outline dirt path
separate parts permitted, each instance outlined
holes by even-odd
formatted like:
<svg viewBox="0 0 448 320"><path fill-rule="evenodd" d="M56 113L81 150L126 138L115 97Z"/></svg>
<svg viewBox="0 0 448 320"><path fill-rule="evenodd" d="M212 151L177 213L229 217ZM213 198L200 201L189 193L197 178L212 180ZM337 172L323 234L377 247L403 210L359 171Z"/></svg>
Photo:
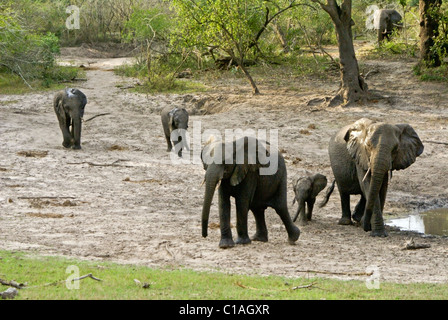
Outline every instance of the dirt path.
<svg viewBox="0 0 448 320"><path fill-rule="evenodd" d="M204 189L201 185L204 173L202 165L193 163L175 165L170 160L162 133L159 112L166 105L187 107L191 112L190 132L201 120L201 131L208 129L279 129L279 145L287 160L289 181L305 170L322 173L332 180L327 151L328 139L342 126L363 117L386 120L395 123L411 123L423 140L448 142L448 88L442 84L419 83L412 75L412 62L364 61L366 68L378 70L368 78L369 87L387 97L365 106L329 109L306 103L314 98L331 95L339 84L312 80L292 79L286 88L273 89L269 84L259 84L262 95L253 97L244 81L226 88L221 82L219 89L203 95L144 95L131 93L115 86L125 80L103 69L87 71L87 80L78 86L88 97L85 120L102 113L110 113L84 123L81 151L65 150L61 145L62 139L52 107L53 92L0 96L0 249L21 250L43 254L142 264L154 267L182 267L200 270L217 270L226 272L286 276L291 277L313 275L305 270L328 272L317 275L347 279L365 279L365 276L337 275L329 273L364 273L368 267L377 266L382 280L400 282L448 282L448 238L414 236L417 243L431 244L431 248L412 251L400 249L412 234L388 228L390 236L386 238L372 238L359 227L336 225L341 213L337 189L324 209L316 209L312 223L301 228L302 234L296 245L288 245L286 232L280 220L273 210L267 209L269 242L238 246L229 250L218 250L219 234L216 202L212 205L209 238L201 238L200 216ZM385 212L395 215L425 208L448 206L448 154L446 145L425 143L425 152L409 169L395 173L390 185ZM251 216L249 229L254 231L254 222ZM293 194L291 187L288 197L291 203ZM290 214L297 208L290 204ZM112 65L118 60L108 60Z"/></svg>

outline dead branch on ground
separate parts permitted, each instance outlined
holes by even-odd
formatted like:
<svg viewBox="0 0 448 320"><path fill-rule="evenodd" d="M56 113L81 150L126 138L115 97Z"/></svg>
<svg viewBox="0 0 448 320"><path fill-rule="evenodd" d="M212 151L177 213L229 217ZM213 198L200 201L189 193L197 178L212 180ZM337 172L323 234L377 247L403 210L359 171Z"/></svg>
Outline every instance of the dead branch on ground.
<svg viewBox="0 0 448 320"><path fill-rule="evenodd" d="M102 114L98 114L94 116L92 116L92 117L88 119L83 121L83 122L87 122L92 120L97 117L108 115L112 114L110 113L100 113Z"/></svg>
<svg viewBox="0 0 448 320"><path fill-rule="evenodd" d="M13 280L9 281L5 280L0 278L0 284L3 285L13 287L19 289L21 289L25 287L26 285L22 283L19 283Z"/></svg>
<svg viewBox="0 0 448 320"><path fill-rule="evenodd" d="M125 167L134 167L132 166L120 165L116 163L123 161L130 161L126 159L119 159L109 164L101 164L90 162L82 161L84 162L76 162L68 163L66 164L72 165L76 165L87 164L90 166L96 166L100 167L105 166Z"/></svg>
<svg viewBox="0 0 448 320"><path fill-rule="evenodd" d="M326 274L337 275L356 276L370 276L374 273L372 272L335 272L329 271L311 270L296 270L297 272L310 273Z"/></svg>

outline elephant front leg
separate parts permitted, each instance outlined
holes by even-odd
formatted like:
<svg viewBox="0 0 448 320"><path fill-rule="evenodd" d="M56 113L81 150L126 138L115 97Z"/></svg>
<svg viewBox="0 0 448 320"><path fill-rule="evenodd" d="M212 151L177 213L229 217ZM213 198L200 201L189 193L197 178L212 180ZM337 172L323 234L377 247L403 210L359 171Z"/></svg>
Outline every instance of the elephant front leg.
<svg viewBox="0 0 448 320"><path fill-rule="evenodd" d="M247 244L251 243L251 241L248 235L247 223L249 207L248 200L246 200L251 198L241 197L237 197L236 200L237 223L237 225L236 225L238 237L236 241L236 244Z"/></svg>
<svg viewBox="0 0 448 320"><path fill-rule="evenodd" d="M253 209L256 225L256 232L252 239L254 241L268 242L268 233L265 220L265 209Z"/></svg>
<svg viewBox="0 0 448 320"><path fill-rule="evenodd" d="M312 198L307 201L307 212L306 217L307 221L311 221L312 219L312 214L314 206L316 199L314 198Z"/></svg>
<svg viewBox="0 0 448 320"><path fill-rule="evenodd" d="M65 116L58 115L59 125L63 136L63 140L62 144L64 148L70 148L72 145L72 137L71 133L69 129L70 128L71 118L64 115Z"/></svg>
<svg viewBox="0 0 448 320"><path fill-rule="evenodd" d="M370 235L374 237L387 237L388 235L385 229L384 221L382 215L382 213L380 207L380 201L376 201L379 203L376 203L373 212L371 220L371 233Z"/></svg>
<svg viewBox="0 0 448 320"><path fill-rule="evenodd" d="M230 223L230 213L231 209L230 204L230 195L224 191L222 185L219 189L219 213L220 223L221 239L219 245L220 248L230 248L236 246L233 240L232 233Z"/></svg>
<svg viewBox="0 0 448 320"><path fill-rule="evenodd" d="M379 195L379 199L375 203L374 210L371 221L371 236L386 237L388 236L387 231L386 233L383 217L383 212L387 191L388 183L388 179L387 177L383 180L383 184L380 190Z"/></svg>

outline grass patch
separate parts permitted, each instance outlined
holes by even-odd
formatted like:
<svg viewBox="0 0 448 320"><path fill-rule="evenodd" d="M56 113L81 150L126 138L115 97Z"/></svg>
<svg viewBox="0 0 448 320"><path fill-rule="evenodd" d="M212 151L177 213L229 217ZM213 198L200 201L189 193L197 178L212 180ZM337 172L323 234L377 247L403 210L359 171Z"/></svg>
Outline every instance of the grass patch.
<svg viewBox="0 0 448 320"><path fill-rule="evenodd" d="M163 269L154 269L142 266L116 264L108 262L92 262L53 257L33 256L20 252L0 251L0 279L7 281L14 280L19 283L25 283L27 287L19 290L18 300L74 300L136 300L140 299L159 300L288 300L314 299L378 299L382 300L423 299L445 299L448 295L447 285L429 284L396 284L380 282L380 289L368 289L364 281L344 281L320 278L287 278L275 276L250 276L212 272L199 272L176 267ZM79 277L90 273L102 281L96 281L90 278L70 283L79 285L79 289L67 289L65 279ZM0 286L0 291L6 290L7 286ZM79 274L73 273L77 269Z"/></svg>
<svg viewBox="0 0 448 320"><path fill-rule="evenodd" d="M28 82L32 88L32 89L27 86L20 76L17 75L4 68L0 68L0 94L23 94L38 91L44 91L61 89L65 88L70 81L76 78L84 77L83 71L76 67L60 66L54 66L54 67L46 71L41 79L35 79Z"/></svg>
<svg viewBox="0 0 448 320"><path fill-rule="evenodd" d="M209 90L209 84L231 81L243 82L247 86L247 79L241 70L235 66L231 66L228 70L217 69L213 61L208 61L200 68L187 59L187 63L179 71L189 69L192 74L190 78L178 79L174 77L172 71L178 67L177 63L154 64L154 71L152 75L151 81L148 81L148 73L146 64L142 62L137 62L133 64L128 64L120 66L114 70L115 74L125 77L131 77L140 79L143 84L131 89L140 93L190 93L205 92ZM264 84L278 87L282 86L286 83L291 83L291 78L305 78L310 77L320 80L327 80L335 77L339 77L339 66L331 61L328 56L320 54L319 55L290 53L277 57L273 57L274 61L267 62L259 61L254 65L247 67L257 84Z"/></svg>
<svg viewBox="0 0 448 320"><path fill-rule="evenodd" d="M384 59L391 59L393 60L398 59L415 58L419 51L417 43L413 42L392 41L384 40L379 47L377 44L373 49L363 53L363 59L367 60Z"/></svg>
<svg viewBox="0 0 448 320"><path fill-rule="evenodd" d="M448 64L446 63L443 64L439 67L433 68L429 68L425 66L421 63L419 63L413 67L414 74L422 81L448 82Z"/></svg>

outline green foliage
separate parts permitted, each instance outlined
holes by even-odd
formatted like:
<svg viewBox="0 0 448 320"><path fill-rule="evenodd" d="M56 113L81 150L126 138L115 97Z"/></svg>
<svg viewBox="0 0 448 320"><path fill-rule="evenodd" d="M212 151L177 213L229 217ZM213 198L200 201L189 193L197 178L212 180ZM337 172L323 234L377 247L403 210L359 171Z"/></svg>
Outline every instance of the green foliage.
<svg viewBox="0 0 448 320"><path fill-rule="evenodd" d="M143 9L135 7L134 8L129 20L124 22L124 29L122 32L122 37L125 41L130 42L136 41L141 42L156 37L160 40L166 40L170 34L170 30L172 27L172 18L160 8L155 8Z"/></svg>
<svg viewBox="0 0 448 320"><path fill-rule="evenodd" d="M232 56L236 55L242 60L247 56L250 44L255 40L256 32L262 27L264 13L262 0L218 0L214 1L202 0L173 0L172 5L177 14L177 23L178 27L177 34L185 47L199 47L204 48L208 46L212 46L220 48L228 54Z"/></svg>
<svg viewBox="0 0 448 320"><path fill-rule="evenodd" d="M439 21L439 27L438 34L434 38L434 43L431 49L431 53L436 56L437 56L442 60L448 56L448 2L444 2L440 8L440 9L434 11L430 13L433 17Z"/></svg>
<svg viewBox="0 0 448 320"><path fill-rule="evenodd" d="M54 34L49 32L45 33L40 33L30 29L25 25L17 12L13 10L11 3L7 3L0 6L0 64L3 74L8 74L20 77L27 86L31 87L30 83L36 80L41 80L44 86L48 86L56 82L74 78L74 69L57 67L55 63L55 55L59 53L59 38ZM9 82L3 81L7 84Z"/></svg>
<svg viewBox="0 0 448 320"><path fill-rule="evenodd" d="M421 81L447 82L448 82L448 64L445 63L438 67L428 67L423 64L423 63L419 63L413 67L413 71L416 76L418 76Z"/></svg>

